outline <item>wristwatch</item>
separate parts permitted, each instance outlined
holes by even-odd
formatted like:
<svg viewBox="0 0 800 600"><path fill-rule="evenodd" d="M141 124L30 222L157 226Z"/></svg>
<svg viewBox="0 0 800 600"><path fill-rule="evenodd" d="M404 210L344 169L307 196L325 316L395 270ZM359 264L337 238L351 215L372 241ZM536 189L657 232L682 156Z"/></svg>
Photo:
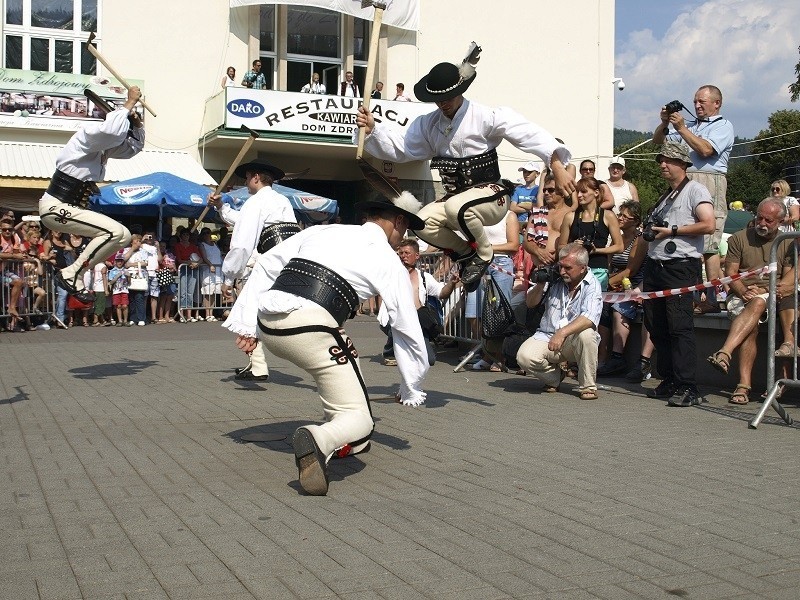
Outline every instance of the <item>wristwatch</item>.
<svg viewBox="0 0 800 600"><path fill-rule="evenodd" d="M671 229L673 238L677 236L678 232L678 227L677 225L673 225Z"/></svg>

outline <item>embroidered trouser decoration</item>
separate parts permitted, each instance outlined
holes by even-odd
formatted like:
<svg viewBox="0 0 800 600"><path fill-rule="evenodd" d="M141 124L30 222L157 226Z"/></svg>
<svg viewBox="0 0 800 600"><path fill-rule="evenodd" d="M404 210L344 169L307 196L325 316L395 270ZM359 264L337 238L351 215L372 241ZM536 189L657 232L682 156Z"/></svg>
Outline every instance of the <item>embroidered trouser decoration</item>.
<svg viewBox="0 0 800 600"><path fill-rule="evenodd" d="M274 355L288 360L308 373L314 378L323 406L325 424L308 426L319 448L328 458L336 451L348 445L357 452L371 437L374 426L367 391L358 362L358 354L350 339L326 310L317 306L303 308L286 314L259 314L260 337L264 346Z"/></svg>
<svg viewBox="0 0 800 600"><path fill-rule="evenodd" d="M471 187L464 191L448 197L443 201L430 203L423 207L417 215L425 221L425 228L415 233L424 241L439 248L452 250L460 256L466 256L474 247L480 258L487 261L492 259L493 251L483 227L498 224L505 216L508 209L507 188L495 183L484 183ZM466 241L455 233L459 230L467 237Z"/></svg>
<svg viewBox="0 0 800 600"><path fill-rule="evenodd" d="M39 213L43 225L52 230L92 238L83 251L72 264L61 270L61 274L65 281L72 283L77 289L83 289L84 285L81 276L86 269L90 269L130 243L131 235L128 229L109 217L93 211L65 203L45 193L39 203Z"/></svg>

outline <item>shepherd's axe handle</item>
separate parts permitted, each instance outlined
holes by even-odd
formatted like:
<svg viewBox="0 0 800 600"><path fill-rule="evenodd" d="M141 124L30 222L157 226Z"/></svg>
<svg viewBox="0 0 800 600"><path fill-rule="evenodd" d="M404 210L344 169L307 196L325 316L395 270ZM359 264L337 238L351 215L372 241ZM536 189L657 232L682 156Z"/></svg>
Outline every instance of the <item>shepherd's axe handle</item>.
<svg viewBox="0 0 800 600"><path fill-rule="evenodd" d="M109 63L100 53L92 43L95 37L95 33L93 31L89 37L87 43L87 49L100 63L104 65L109 72L128 90L132 87ZM146 110L153 116L157 116L153 110L145 101L143 97L138 100Z"/></svg>
<svg viewBox="0 0 800 600"><path fill-rule="evenodd" d="M240 130L249 134L249 136L242 146L239 152L223 178L215 190L214 195L220 194L251 147L255 141L260 136L257 132L243 125ZM195 231L209 211L210 205L206 206L196 221L191 231Z"/></svg>
<svg viewBox="0 0 800 600"><path fill-rule="evenodd" d="M368 112L370 107L371 93L375 70L375 64L377 60L378 46L383 14L386 4L373 1L372 2L362 1L362 7L371 4L375 7L375 12L370 40L369 57L365 81L363 104L364 110ZM365 128L359 127L356 159L358 160L362 158L365 140Z"/></svg>

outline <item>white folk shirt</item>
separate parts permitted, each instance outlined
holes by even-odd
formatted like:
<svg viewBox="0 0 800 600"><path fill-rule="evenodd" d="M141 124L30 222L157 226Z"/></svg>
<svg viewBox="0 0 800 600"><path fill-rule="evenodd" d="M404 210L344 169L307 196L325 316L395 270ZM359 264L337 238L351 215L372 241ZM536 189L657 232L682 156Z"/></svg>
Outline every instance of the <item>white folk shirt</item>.
<svg viewBox="0 0 800 600"><path fill-rule="evenodd" d="M108 113L102 123L92 123L75 133L59 153L56 160L56 168L68 175L82 181L102 182L105 178L105 165L108 158L127 159L132 157L142 150L145 138L144 128L133 128L132 135L128 135L130 128L129 113L127 109L121 108Z"/></svg>
<svg viewBox="0 0 800 600"><path fill-rule="evenodd" d="M461 158L479 155L496 148L504 139L524 152L534 154L549 166L551 158L554 154L565 166L571 158L570 152L543 128L526 120L522 115L507 107L491 108L465 100L451 121L439 109L415 119L405 133L398 128L377 123L365 142L365 150L377 158L398 162L425 160L438 156ZM353 143L357 143L358 131L353 134Z"/></svg>
<svg viewBox="0 0 800 600"><path fill-rule="evenodd" d="M320 225L309 228L282 242L260 257L246 285L223 326L235 333L251 337L256 337L258 311L273 314L283 314L308 306L316 306L315 302L281 291L272 291L271 288L284 266L293 258L301 258L315 262L332 270L349 282L361 301L380 294L383 303L378 321L383 325L391 325L393 335L394 350L402 380L400 387L401 401L416 404L422 403L426 397L421 387L429 367L426 349L413 298L413 294L408 272L388 243L385 232L375 223L369 222L362 225Z"/></svg>
<svg viewBox="0 0 800 600"><path fill-rule="evenodd" d="M235 279L241 278L245 271L249 260L259 241L262 229L267 226L281 222L287 222L296 223L295 213L287 198L268 186L261 189L246 200L239 212L231 237L230 249L226 256L222 265L222 272L226 285L231 285Z"/></svg>

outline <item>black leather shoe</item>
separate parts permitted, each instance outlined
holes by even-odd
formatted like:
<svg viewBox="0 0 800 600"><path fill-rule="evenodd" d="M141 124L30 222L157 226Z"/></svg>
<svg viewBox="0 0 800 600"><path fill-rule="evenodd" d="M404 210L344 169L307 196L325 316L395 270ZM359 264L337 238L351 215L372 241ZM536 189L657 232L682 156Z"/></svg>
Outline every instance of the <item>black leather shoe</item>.
<svg viewBox="0 0 800 600"><path fill-rule="evenodd" d="M480 285L481 279L486 272L489 266L491 261L485 261L481 259L476 255L473 259L466 263L461 274L461 281L464 288L468 293L477 290Z"/></svg>
<svg viewBox="0 0 800 600"><path fill-rule="evenodd" d="M236 368L235 370L235 374L238 375L247 371L251 370L251 363L246 366L241 368Z"/></svg>
<svg viewBox="0 0 800 600"><path fill-rule="evenodd" d="M266 381L269 379L269 375L253 375L252 370L248 370L237 373L234 377L235 380L242 381Z"/></svg>
<svg viewBox="0 0 800 600"><path fill-rule="evenodd" d="M671 398L675 394L678 389L677 383L670 379L663 379L656 388L647 391L648 398L661 399Z"/></svg>
<svg viewBox="0 0 800 600"><path fill-rule="evenodd" d="M699 393L697 389L689 387L683 387L677 391L668 401L668 406L681 407L689 407L701 404L705 399Z"/></svg>
<svg viewBox="0 0 800 600"><path fill-rule="evenodd" d="M322 496L327 494L329 484L326 469L326 458L319 449L313 436L307 428L301 427L295 431L292 440L296 462L299 472L299 483L309 495Z"/></svg>
<svg viewBox="0 0 800 600"><path fill-rule="evenodd" d="M57 270L53 275L53 280L55 285L65 290L70 294L77 292L77 288L72 284L68 283L63 277L60 270Z"/></svg>

